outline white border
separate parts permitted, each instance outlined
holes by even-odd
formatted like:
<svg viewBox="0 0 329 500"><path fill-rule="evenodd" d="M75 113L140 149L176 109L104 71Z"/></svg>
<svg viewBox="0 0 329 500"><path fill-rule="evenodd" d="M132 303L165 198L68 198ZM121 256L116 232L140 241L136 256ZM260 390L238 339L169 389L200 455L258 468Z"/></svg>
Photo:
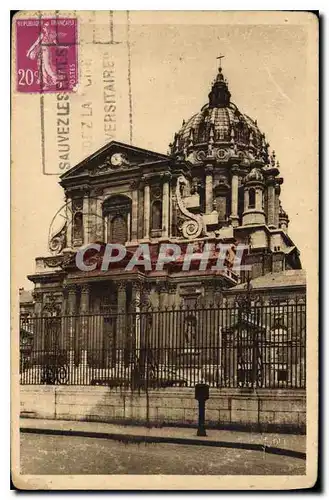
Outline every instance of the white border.
<svg viewBox="0 0 329 500"><path fill-rule="evenodd" d="M10 103L9 99L10 91L10 35L9 2L3 1L0 10L1 27L0 31L2 54L1 81L1 140L2 145L1 156L2 164L1 183L2 187L0 201L1 210L2 232L1 259L2 266L1 275L1 323L3 327L1 333L1 349L3 353L1 367L2 392L1 397L1 428L2 432L1 447L3 451L0 472L1 497L6 498L12 495L9 491L10 468L9 463L9 423L10 419L9 410L9 358L10 346L9 337L9 298L10 276L9 272L10 246L9 230L10 173L9 169L10 161ZM155 3L150 1L137 1L112 0L110 4L111 9L118 10L186 10L217 10L281 10L302 10L319 9L321 14L325 16L329 11L328 2L319 1L313 6L308 2L302 0L289 2L280 0L264 2L256 1L246 2L234 0L220 2L216 1L203 0L202 5L198 2L170 0ZM326 161L325 148L326 144L325 127L325 122L328 112L328 101L324 100L325 106L323 110L323 129L322 171L323 215L328 219L328 203L325 195L329 193L329 183L326 171L329 167ZM33 6L25 6L25 9L71 9L86 10L90 9L90 3L85 0L67 2L48 2L44 0L33 2ZM321 337L322 345L323 359L329 359L328 342L324 339L328 333L325 317ZM323 55L322 84L323 94L326 89L328 66L328 50ZM326 239L324 238L323 260L325 264L329 252ZM328 45L328 33L322 33L322 52ZM327 398L323 398L324 413L322 421L324 427L328 407ZM322 279L325 290L329 281L328 267ZM324 369L322 376L323 384L328 375L328 363L323 363ZM109 6L108 2L98 2L97 9L108 10ZM322 471L323 481L328 476L327 464L326 470ZM322 435L324 444L328 445L328 439L326 435ZM327 301L325 299L324 308L325 313ZM325 445L323 452L324 456L327 448ZM325 395L325 386L321 393ZM321 28L324 30L325 19ZM326 293L324 299L328 298Z"/></svg>

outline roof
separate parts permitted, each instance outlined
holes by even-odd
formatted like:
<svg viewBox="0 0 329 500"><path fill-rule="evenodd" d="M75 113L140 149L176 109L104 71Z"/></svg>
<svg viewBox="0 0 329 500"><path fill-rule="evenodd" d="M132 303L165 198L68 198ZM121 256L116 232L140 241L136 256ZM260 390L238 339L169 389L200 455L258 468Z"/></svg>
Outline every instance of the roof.
<svg viewBox="0 0 329 500"><path fill-rule="evenodd" d="M231 96L227 82L223 75L220 66L216 80L213 83L208 98L208 102L195 114L185 122L184 120L182 126L174 138L174 142L171 149L173 154L181 154L190 161L189 147L193 146L193 150L197 149L196 159L200 162L204 160L206 151L205 145L216 145L221 149L211 150L213 154L216 153L220 161L225 161L226 157L236 155L242 160L254 159L253 153L257 152L259 157L268 161L268 155L265 137L259 129L256 121L240 111L236 105L231 101ZM234 146L239 145L239 152Z"/></svg>
<svg viewBox="0 0 329 500"><path fill-rule="evenodd" d="M274 273L269 273L251 280L252 289L269 288L294 287L298 286L301 287L306 287L306 275L305 270L301 269L296 269L292 270L288 270ZM246 283L242 283L228 290L232 292L240 290L245 290Z"/></svg>
<svg viewBox="0 0 329 500"><path fill-rule="evenodd" d="M107 143L95 152L90 155L65 172L60 175L60 179L64 180L69 177L74 173L79 170L95 158L96 158L114 148L117 147L124 150L131 151L141 154L143 157L147 157L150 159L149 164L161 161L170 161L171 159L169 156L162 153L159 153L149 150L132 145L113 140L112 140L108 143Z"/></svg>
<svg viewBox="0 0 329 500"><path fill-rule="evenodd" d="M19 292L19 300L20 304L33 302L32 290L28 290L20 289Z"/></svg>
<svg viewBox="0 0 329 500"><path fill-rule="evenodd" d="M227 106L210 108L207 104L197 113L184 123L178 133L178 149L183 148L184 144L188 145L191 135L191 129L193 132L193 138L195 143L202 143L207 140L204 134L208 135L212 124L215 135L215 141L221 141L226 142L231 140L231 129L233 125L243 123L246 129L252 129L255 138L261 147L261 133L256 124L249 116L242 114L232 102ZM240 139L241 144L245 142L245 146L249 146L249 133L246 132L245 137Z"/></svg>

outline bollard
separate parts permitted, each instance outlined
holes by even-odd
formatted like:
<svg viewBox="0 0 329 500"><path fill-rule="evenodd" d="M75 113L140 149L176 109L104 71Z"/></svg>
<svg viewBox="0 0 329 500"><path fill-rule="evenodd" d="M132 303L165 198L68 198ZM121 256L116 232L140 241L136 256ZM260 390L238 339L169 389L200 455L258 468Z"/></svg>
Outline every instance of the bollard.
<svg viewBox="0 0 329 500"><path fill-rule="evenodd" d="M205 384L196 384L195 389L195 398L198 402L199 404L198 425L197 436L207 436L205 426L205 403L208 398L209 400L209 385Z"/></svg>

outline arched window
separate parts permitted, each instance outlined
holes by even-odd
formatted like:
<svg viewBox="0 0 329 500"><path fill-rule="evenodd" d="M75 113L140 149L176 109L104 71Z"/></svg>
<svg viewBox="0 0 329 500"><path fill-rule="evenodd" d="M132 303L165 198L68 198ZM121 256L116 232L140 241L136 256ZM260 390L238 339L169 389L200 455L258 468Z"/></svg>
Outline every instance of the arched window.
<svg viewBox="0 0 329 500"><path fill-rule="evenodd" d="M249 203L248 208L255 208L256 200L256 193L254 188L250 188L249 191Z"/></svg>
<svg viewBox="0 0 329 500"><path fill-rule="evenodd" d="M157 200L152 203L151 228L153 230L161 230L162 228L162 202L159 200Z"/></svg>
<svg viewBox="0 0 329 500"><path fill-rule="evenodd" d="M123 244L130 239L131 208L131 199L123 195L115 195L105 200L102 209L106 228L107 226L106 236L107 242Z"/></svg>

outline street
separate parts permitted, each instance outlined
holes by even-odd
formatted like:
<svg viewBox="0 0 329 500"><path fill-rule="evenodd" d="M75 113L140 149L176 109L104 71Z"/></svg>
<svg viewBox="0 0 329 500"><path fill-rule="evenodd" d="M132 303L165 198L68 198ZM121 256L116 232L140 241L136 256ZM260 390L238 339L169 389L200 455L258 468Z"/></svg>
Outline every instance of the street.
<svg viewBox="0 0 329 500"><path fill-rule="evenodd" d="M21 433L21 474L178 474L201 475L240 475L244 474L261 475L298 475L305 474L306 460L254 451L219 447L215 448L202 446L167 444L124 444L118 441L108 439L72 436L48 435L28 433Z"/></svg>

